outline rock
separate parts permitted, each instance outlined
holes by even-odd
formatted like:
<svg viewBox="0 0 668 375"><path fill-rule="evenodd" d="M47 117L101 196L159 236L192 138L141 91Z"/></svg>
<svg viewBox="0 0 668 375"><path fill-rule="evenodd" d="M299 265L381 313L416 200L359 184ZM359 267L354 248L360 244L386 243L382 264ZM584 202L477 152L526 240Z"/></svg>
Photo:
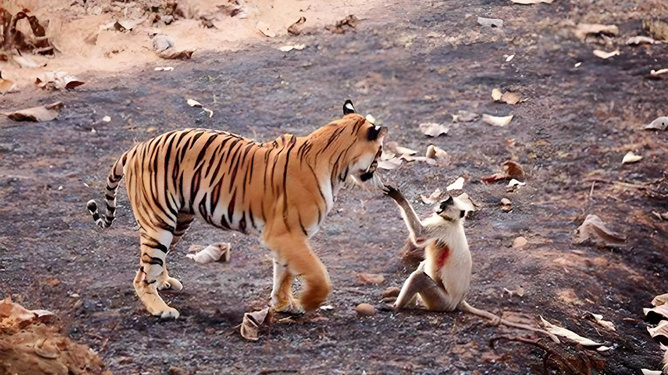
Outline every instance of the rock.
<svg viewBox="0 0 668 375"><path fill-rule="evenodd" d="M376 312L375 307L367 303L360 303L356 308L356 312L361 316L372 316L376 314Z"/></svg>

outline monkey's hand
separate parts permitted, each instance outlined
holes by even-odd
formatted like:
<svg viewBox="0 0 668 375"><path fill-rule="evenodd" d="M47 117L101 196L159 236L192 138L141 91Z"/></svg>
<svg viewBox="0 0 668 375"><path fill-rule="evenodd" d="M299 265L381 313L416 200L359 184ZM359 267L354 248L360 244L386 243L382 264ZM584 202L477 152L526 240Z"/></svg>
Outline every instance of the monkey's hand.
<svg viewBox="0 0 668 375"><path fill-rule="evenodd" d="M403 199L403 196L399 190L389 185L384 185L383 190L385 195L387 195L394 199L395 201L399 201Z"/></svg>

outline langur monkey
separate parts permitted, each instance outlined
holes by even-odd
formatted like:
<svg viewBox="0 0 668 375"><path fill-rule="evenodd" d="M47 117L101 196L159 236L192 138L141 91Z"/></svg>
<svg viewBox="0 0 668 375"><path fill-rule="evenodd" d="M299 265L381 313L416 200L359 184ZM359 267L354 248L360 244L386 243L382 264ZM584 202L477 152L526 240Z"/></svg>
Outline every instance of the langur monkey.
<svg viewBox="0 0 668 375"><path fill-rule="evenodd" d="M384 190L397 204L410 233L410 239L416 246L425 248L425 259L404 283L394 305L395 310L415 305L418 297L428 310L449 312L456 309L490 319L494 325L500 324L543 333L558 343L558 338L549 332L523 324L507 321L487 311L478 309L468 304L464 299L470 285L472 264L472 260L463 226L464 217L466 213L451 196L441 202L431 217L420 221L411 205L397 189L386 185Z"/></svg>

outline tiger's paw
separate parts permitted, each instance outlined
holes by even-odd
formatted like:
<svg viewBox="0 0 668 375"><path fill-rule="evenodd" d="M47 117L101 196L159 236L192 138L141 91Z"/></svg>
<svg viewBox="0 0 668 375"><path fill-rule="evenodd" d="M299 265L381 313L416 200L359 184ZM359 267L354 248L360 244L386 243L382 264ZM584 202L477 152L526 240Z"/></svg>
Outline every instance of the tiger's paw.
<svg viewBox="0 0 668 375"><path fill-rule="evenodd" d="M289 300L287 301L278 302L276 301L272 301L272 308L277 312L289 314L294 315L301 315L305 313L305 309L297 302L293 300Z"/></svg>
<svg viewBox="0 0 668 375"><path fill-rule="evenodd" d="M152 315L157 316L158 316L162 319L177 319L181 315L180 314L177 310L173 308L168 307L164 310L157 310L152 312Z"/></svg>
<svg viewBox="0 0 668 375"><path fill-rule="evenodd" d="M179 291L183 289L183 286L181 282L177 279L175 278L169 277L164 280L158 280L157 290L164 290L168 289L172 290Z"/></svg>

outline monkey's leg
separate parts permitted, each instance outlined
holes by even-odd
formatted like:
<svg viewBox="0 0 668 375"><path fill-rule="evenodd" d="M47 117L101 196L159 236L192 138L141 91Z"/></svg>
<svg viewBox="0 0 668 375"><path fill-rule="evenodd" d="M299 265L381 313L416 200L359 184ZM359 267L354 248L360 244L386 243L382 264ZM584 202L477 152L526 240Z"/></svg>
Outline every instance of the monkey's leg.
<svg viewBox="0 0 668 375"><path fill-rule="evenodd" d="M415 299L416 294L420 295L428 310L437 311L453 311L451 306L452 302L450 297L445 290L426 274L422 271L423 265L421 264L416 271L411 274L404 284L398 298L394 305L396 309L400 309L409 304Z"/></svg>
<svg viewBox="0 0 668 375"><path fill-rule="evenodd" d="M486 318L491 320L494 325L501 324L513 327L532 331L545 334L549 337L556 343L560 343L560 340L553 334L544 330L540 329L524 324L512 322L506 320L485 310L478 309L470 305L466 301L462 301L457 308L461 311L466 312L482 317Z"/></svg>

